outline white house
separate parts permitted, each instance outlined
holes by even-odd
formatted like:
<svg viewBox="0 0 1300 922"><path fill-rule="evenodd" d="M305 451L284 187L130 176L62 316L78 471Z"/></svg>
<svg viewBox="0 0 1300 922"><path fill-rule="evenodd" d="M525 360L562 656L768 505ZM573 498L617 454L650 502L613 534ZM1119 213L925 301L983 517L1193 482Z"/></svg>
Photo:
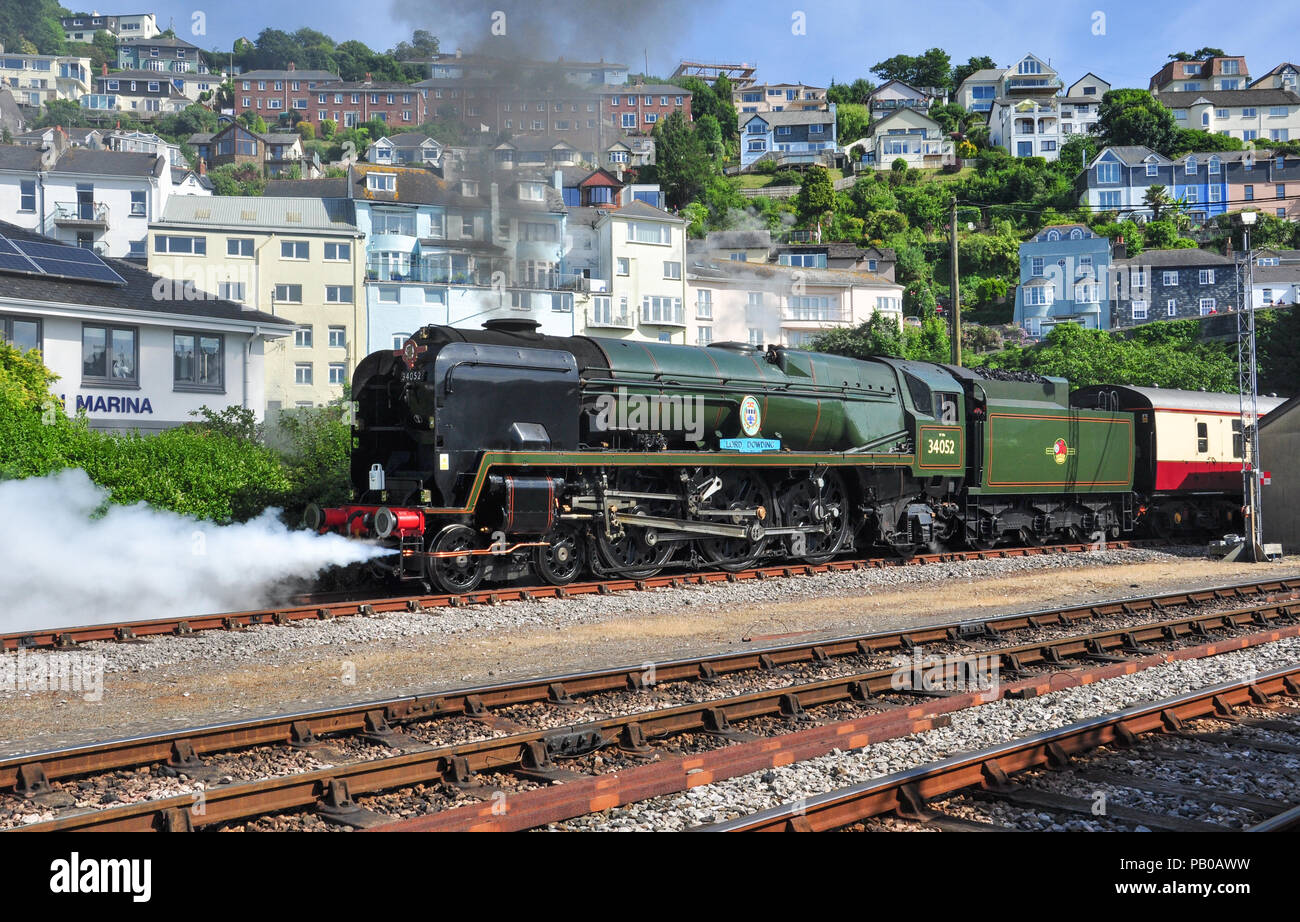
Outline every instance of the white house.
<svg viewBox="0 0 1300 922"><path fill-rule="evenodd" d="M921 110L907 107L896 109L890 114L872 123L866 136L846 146L845 153L851 156L855 148L863 150L863 161L879 170L889 170L896 159L903 159L910 168L937 168L955 162L954 142L944 134L940 125Z"/></svg>
<svg viewBox="0 0 1300 922"><path fill-rule="evenodd" d="M1285 141L1300 138L1300 96L1292 89L1261 88L1257 89L1162 92L1155 98L1171 109L1180 128L1196 129L1226 135L1246 141Z"/></svg>
<svg viewBox="0 0 1300 922"><path fill-rule="evenodd" d="M729 260L731 259L691 259L687 274L687 313L692 317L695 334L691 341L700 346L716 342L741 342L756 346L775 345L805 349L816 336L833 329L855 327L879 312L893 317L901 323L903 286L872 273L847 270L793 267Z"/></svg>
<svg viewBox="0 0 1300 922"><path fill-rule="evenodd" d="M1 247L12 257L0 262L0 319L5 339L22 349L38 348L47 367L59 376L54 388L70 416L83 409L92 428L152 432L194 421L190 413L205 405L216 410L230 406L247 407L261 420L265 403L263 361L265 343L291 334L291 322L198 293L192 287L180 290L128 260L101 260L79 248L57 244L8 223L0 222ZM31 258L15 257L26 248Z"/></svg>
<svg viewBox="0 0 1300 922"><path fill-rule="evenodd" d="M1041 157L1050 161L1056 160L1063 145L1072 135L1087 133L1098 123L1100 99L1111 87L1108 83L1090 73L1071 85L1064 96L1027 95L998 97L993 103L989 116L990 141L1018 157Z"/></svg>
<svg viewBox="0 0 1300 922"><path fill-rule="evenodd" d="M168 156L75 148L61 152L18 146L0 148L0 212L18 226L67 243L88 248L108 257L144 257L149 220L159 219L168 197L176 191ZM209 188L191 189L192 194L210 194Z"/></svg>

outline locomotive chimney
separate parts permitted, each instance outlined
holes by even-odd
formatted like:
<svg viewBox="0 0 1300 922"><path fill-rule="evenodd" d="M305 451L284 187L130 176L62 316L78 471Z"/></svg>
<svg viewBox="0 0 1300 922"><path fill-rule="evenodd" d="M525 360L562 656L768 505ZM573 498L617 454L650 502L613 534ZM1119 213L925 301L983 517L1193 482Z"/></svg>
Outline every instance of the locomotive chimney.
<svg viewBox="0 0 1300 922"><path fill-rule="evenodd" d="M483 322L482 326L487 330L512 333L536 332L541 324L536 320L519 317L503 317L490 319Z"/></svg>

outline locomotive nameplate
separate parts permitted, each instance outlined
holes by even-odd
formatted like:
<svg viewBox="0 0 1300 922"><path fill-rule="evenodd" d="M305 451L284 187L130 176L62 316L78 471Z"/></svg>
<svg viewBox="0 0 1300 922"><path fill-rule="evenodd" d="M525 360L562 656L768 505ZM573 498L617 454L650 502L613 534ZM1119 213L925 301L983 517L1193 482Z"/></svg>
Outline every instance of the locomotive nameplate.
<svg viewBox="0 0 1300 922"><path fill-rule="evenodd" d="M780 440L755 438L735 438L731 439L720 439L719 446L722 450L731 451L738 451L747 453L771 451L779 451L781 446Z"/></svg>

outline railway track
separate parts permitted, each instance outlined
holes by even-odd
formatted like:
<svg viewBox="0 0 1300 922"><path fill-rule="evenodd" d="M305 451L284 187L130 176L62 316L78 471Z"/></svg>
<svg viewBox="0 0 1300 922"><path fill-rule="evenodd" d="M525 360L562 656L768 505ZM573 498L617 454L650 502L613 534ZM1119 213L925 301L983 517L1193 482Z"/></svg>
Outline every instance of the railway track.
<svg viewBox="0 0 1300 922"><path fill-rule="evenodd" d="M68 648L90 641L131 642L152 636L187 635L206 630L237 630L252 626L381 614L399 611L421 611L469 605L492 605L501 603L726 582L758 580L885 567L1090 552L1095 546L1084 543L949 552L916 556L907 560L878 558L843 560L814 565L795 563L751 568L740 572L707 571L668 573L640 579L613 579L576 583L565 586L539 585L489 589L460 594L431 594L354 599L342 593L329 593L307 599L298 595L287 604L264 609L148 620L124 621L0 634L0 650ZM1122 549L1143 546L1167 546L1168 541L1108 541L1106 549Z"/></svg>
<svg viewBox="0 0 1300 922"><path fill-rule="evenodd" d="M265 750L323 756L276 777L203 787L203 814L193 814L194 793L64 815L27 829L176 829L220 826L281 810L317 809L328 821L357 826L378 825L392 818L356 806L357 796L415 785L442 785L474 795L501 795L502 772L536 785L564 781L559 788L519 792L524 797L554 790L577 796L591 780L559 765L625 764L663 773L675 757L651 766L639 764L653 755L666 756L685 737L697 750L752 741L736 725L749 721L773 731L805 726L810 720L869 712L856 732L900 735L937 725L944 713L998 696L1025 696L1067 683L1086 683L1172 661L1238 649L1300 634L1300 580L1278 580L1178 593L781 646L435 693L169 732L0 760L0 790L37 804L66 800L86 776L159 768L194 780L233 777L225 762ZM960 695L934 691L896 656L915 654L925 646L944 653L944 679L972 690ZM819 745L842 745L844 740L817 727ZM521 808L511 812L512 821L531 814Z"/></svg>
<svg viewBox="0 0 1300 922"><path fill-rule="evenodd" d="M970 754L962 755L704 828L708 831L822 831L862 827L863 822L889 815L918 826L947 830L998 830L1006 827L952 813L966 802L995 802L1054 815L1104 816L1117 825L1167 831L1223 831L1234 827L1124 805L1123 791L1190 799L1251 815L1245 831L1300 830L1300 804L1295 787L1278 797L1265 797L1155 776L1152 764L1226 765L1238 771L1252 771L1250 751L1300 757L1300 664L1242 681L1220 684L1147 705L1136 706ZM1086 788L1108 788L1110 805L1103 799L1065 794L1036 783L1051 775L1064 776ZM1192 744L1185 748L1169 747L1169 740ZM1107 759L1107 752L1122 754L1122 759Z"/></svg>

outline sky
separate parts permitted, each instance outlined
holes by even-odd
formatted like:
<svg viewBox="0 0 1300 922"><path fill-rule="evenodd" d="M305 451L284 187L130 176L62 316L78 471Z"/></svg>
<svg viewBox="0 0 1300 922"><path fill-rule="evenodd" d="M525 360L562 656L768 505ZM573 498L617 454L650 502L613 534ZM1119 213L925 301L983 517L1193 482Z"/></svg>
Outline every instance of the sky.
<svg viewBox="0 0 1300 922"><path fill-rule="evenodd" d="M871 65L899 53L916 54L934 45L945 49L955 63L986 54L1005 67L1029 51L1050 62L1068 84L1090 70L1114 86L1144 87L1172 52L1210 46L1246 56L1251 75L1260 75L1284 60L1300 58L1291 40L1300 28L1300 5L1270 4L1267 15L1237 15L1220 0L1162 2L1098 0L973 0L867 4L837 0L593 0L320 0L308 3L273 0L225 0L208 8L199 1L149 0L131 7L153 7L162 26L171 21L179 35L205 48L229 49L236 36L254 38L265 27L293 30L307 25L341 41L353 38L384 51L422 27L437 35L444 51L463 49L538 57L606 58L643 71L648 54L650 72L667 76L681 58L756 64L760 81L818 84L869 77ZM504 36L492 34L494 10L504 13ZM197 11L206 33L194 35Z"/></svg>

